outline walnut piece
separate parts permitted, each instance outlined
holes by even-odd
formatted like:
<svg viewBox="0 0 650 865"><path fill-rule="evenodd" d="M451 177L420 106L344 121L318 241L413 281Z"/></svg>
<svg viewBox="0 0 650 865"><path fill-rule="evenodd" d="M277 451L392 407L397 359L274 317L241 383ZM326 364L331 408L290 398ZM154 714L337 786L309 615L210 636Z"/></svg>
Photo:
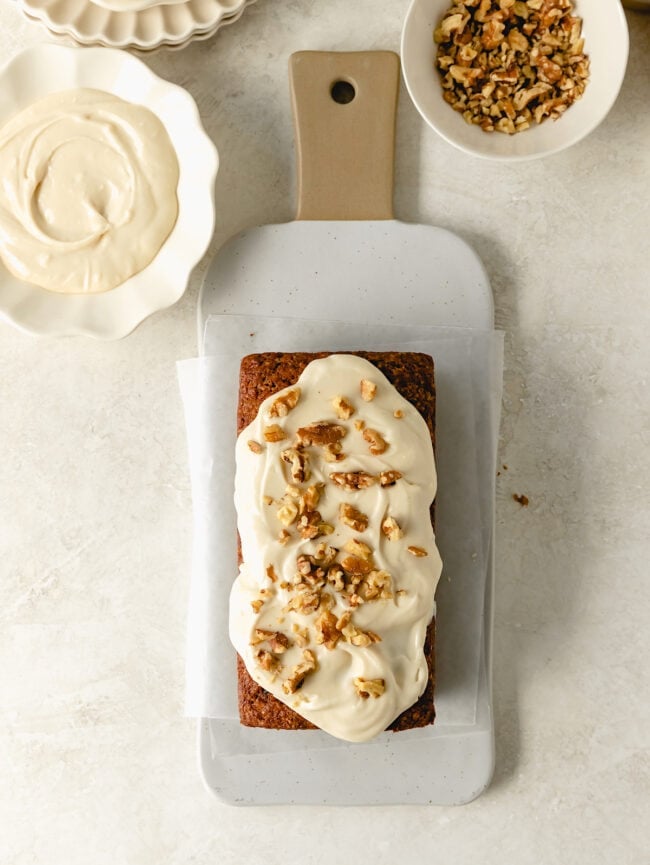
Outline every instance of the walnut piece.
<svg viewBox="0 0 650 865"><path fill-rule="evenodd" d="M402 478L402 474L396 470L388 470L382 471L379 475L379 482L382 487L393 486L398 480Z"/></svg>
<svg viewBox="0 0 650 865"><path fill-rule="evenodd" d="M272 443L279 442L286 438L286 432L277 424L272 424L272 425L265 427L263 433L265 441Z"/></svg>
<svg viewBox="0 0 650 865"><path fill-rule="evenodd" d="M357 532L363 532L368 528L369 520L367 516L350 504L342 501L339 506L339 517L340 521Z"/></svg>
<svg viewBox="0 0 650 865"><path fill-rule="evenodd" d="M354 408L350 402L345 398L341 396L337 396L331 401L339 419L348 420L354 413Z"/></svg>
<svg viewBox="0 0 650 865"><path fill-rule="evenodd" d="M309 674L317 669L317 661L315 655L308 649L304 649L302 655L303 661L294 667L288 679L283 682L282 687L283 691L287 694L293 694L302 687L305 679Z"/></svg>
<svg viewBox="0 0 650 865"><path fill-rule="evenodd" d="M291 525L298 515L298 508L296 504L290 501L285 501L278 510L276 514L278 519L284 527Z"/></svg>
<svg viewBox="0 0 650 865"><path fill-rule="evenodd" d="M251 451L256 454L261 454L264 449L261 444L254 440L250 440L246 443Z"/></svg>
<svg viewBox="0 0 650 865"><path fill-rule="evenodd" d="M338 443L347 433L347 429L343 426L325 421L319 421L308 426L299 428L296 434L299 443L303 446L323 446Z"/></svg>
<svg viewBox="0 0 650 865"><path fill-rule="evenodd" d="M305 452L297 448L293 447L281 452L281 459L290 465L290 472L292 480L296 483L304 483L309 479L308 456Z"/></svg>
<svg viewBox="0 0 650 865"><path fill-rule="evenodd" d="M338 486L342 487L347 490L356 491L368 488L376 482L376 477L363 471L354 471L350 472L337 472L330 474L330 479Z"/></svg>
<svg viewBox="0 0 650 865"><path fill-rule="evenodd" d="M373 400L376 395L377 387L375 383L371 381L363 378L360 382L360 392L361 396L364 401L369 402Z"/></svg>
<svg viewBox="0 0 650 865"><path fill-rule="evenodd" d="M371 696L378 699L385 691L385 682L383 678L369 679L365 679L362 677L356 677L354 680L354 686L358 695L363 699L367 699Z"/></svg>
<svg viewBox="0 0 650 865"><path fill-rule="evenodd" d="M292 631L294 635L294 641L299 648L303 648L309 644L309 631L307 627L303 628L297 623L292 624Z"/></svg>
<svg viewBox="0 0 650 865"><path fill-rule="evenodd" d="M371 561L372 557L372 550L369 545L355 538L352 538L345 543L344 550L352 555L362 559L365 561Z"/></svg>
<svg viewBox="0 0 650 865"><path fill-rule="evenodd" d="M369 450L371 455L382 455L388 448L388 444L377 430L369 428L365 428L362 433L364 440L369 443Z"/></svg>
<svg viewBox="0 0 650 865"><path fill-rule="evenodd" d="M297 404L300 398L301 393L300 388L294 388L279 396L273 402L269 411L269 417L285 417Z"/></svg>
<svg viewBox="0 0 650 865"><path fill-rule="evenodd" d="M548 117L558 119L570 105L583 95L589 76L589 59L584 53L584 41L581 35L582 20L574 14L572 0L459 0L448 9L433 35L438 47L436 65L440 73L444 99L469 122L488 132L497 131L512 134L525 130L533 123L541 123Z"/></svg>
<svg viewBox="0 0 650 865"><path fill-rule="evenodd" d="M250 642L251 647L263 643L268 643L271 651L276 654L283 654L292 644L290 639L284 633L277 631L271 631L264 629L255 629L253 638Z"/></svg>
<svg viewBox="0 0 650 865"><path fill-rule="evenodd" d="M424 557L428 556L428 552L424 548L417 546L408 546L407 551L411 554L416 557Z"/></svg>
<svg viewBox="0 0 650 865"><path fill-rule="evenodd" d="M394 518L390 516L386 516L382 522L381 527L382 533L386 536L389 541L396 541L400 539L404 536L404 532Z"/></svg>
<svg viewBox="0 0 650 865"><path fill-rule="evenodd" d="M336 623L336 627L347 642L354 646L364 648L381 641L380 636L371 631L365 631L357 627L351 620L351 612L345 612Z"/></svg>
<svg viewBox="0 0 650 865"><path fill-rule="evenodd" d="M333 650L336 646L342 635L337 626L337 618L329 609L325 609L317 618L314 623L314 627L316 632L316 643L325 645L328 650Z"/></svg>

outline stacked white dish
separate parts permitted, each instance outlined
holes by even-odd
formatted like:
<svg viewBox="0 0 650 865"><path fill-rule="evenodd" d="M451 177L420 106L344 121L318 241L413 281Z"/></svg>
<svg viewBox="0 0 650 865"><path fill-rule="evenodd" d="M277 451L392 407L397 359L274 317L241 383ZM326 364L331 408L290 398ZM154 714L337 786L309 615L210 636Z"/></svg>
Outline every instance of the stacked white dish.
<svg viewBox="0 0 650 865"><path fill-rule="evenodd" d="M79 44L123 48L136 48L143 51L150 51L161 47L182 48L191 41L210 38L221 27L239 20L247 6L256 0L152 0L18 0L23 11L28 17L41 21L53 34L70 37Z"/></svg>

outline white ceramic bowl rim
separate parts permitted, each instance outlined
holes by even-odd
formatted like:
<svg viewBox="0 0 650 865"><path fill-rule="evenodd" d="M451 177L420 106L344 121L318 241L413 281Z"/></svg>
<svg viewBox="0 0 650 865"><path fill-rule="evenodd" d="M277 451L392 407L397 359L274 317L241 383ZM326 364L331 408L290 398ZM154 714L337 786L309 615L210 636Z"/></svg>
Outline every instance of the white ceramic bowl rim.
<svg viewBox="0 0 650 865"><path fill-rule="evenodd" d="M106 91L149 108L164 122L177 154L180 172L177 190L179 212L175 226L157 255L147 267L111 291L92 295L60 295L17 280L0 262L0 316L26 332L48 336L81 335L109 339L121 338L129 333L149 315L172 305L183 295L194 267L204 255L213 235L215 216L214 188L218 166L217 150L203 128L195 101L186 90L155 75L142 61L123 51L106 48L73 48L51 44L30 47L17 55L0 71L0 123L38 98L52 92L79 87L90 87Z"/></svg>

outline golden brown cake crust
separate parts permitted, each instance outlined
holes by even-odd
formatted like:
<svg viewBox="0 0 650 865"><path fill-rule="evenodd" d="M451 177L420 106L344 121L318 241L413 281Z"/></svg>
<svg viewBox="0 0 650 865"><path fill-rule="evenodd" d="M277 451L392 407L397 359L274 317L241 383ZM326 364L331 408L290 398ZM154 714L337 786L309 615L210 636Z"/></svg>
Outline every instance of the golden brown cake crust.
<svg viewBox="0 0 650 865"><path fill-rule="evenodd" d="M294 384L304 369L311 361L328 356L333 352L312 353L264 353L248 355L241 361L237 418L238 434L255 419L261 403L268 397L280 390ZM420 412L427 424L435 448L435 388L433 359L426 354L411 352L359 352L339 352L358 355L373 363L408 401ZM237 662L239 711L241 723L246 726L280 729L314 729L314 725L303 718L255 682L248 673L242 660L238 655ZM435 621L428 628L424 649L429 669L429 679L426 689L417 702L398 716L388 729L399 731L428 725L434 723L435 643ZM434 505L430 513L434 521Z"/></svg>

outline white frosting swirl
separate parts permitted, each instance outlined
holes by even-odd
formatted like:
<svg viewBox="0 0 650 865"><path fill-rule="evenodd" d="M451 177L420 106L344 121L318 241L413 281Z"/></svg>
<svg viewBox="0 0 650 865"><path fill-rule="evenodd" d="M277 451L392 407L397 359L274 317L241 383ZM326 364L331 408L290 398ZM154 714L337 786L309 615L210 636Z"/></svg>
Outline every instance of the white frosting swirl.
<svg viewBox="0 0 650 865"><path fill-rule="evenodd" d="M176 191L179 169L175 151L163 124L153 112L102 91L83 88L57 92L35 102L8 121L0 130L0 256L8 269L20 279L58 293L94 293L112 289L148 265L160 249L175 224L178 211Z"/></svg>
<svg viewBox="0 0 650 865"><path fill-rule="evenodd" d="M436 475L430 433L422 416L405 400L374 365L353 355L334 355L310 362L294 387L279 392L279 396L300 387L300 399L284 418L270 417L269 413L278 393L262 403L257 417L237 438L235 500L244 561L230 595L230 637L253 679L316 726L346 741L365 741L381 732L422 694L429 678L423 648L427 627L435 611L434 593L442 568L428 511L436 490ZM336 599L332 611L337 618L351 611L353 626L382 638L368 646L359 646L340 638L333 650L315 641L314 621L322 610L306 615L285 609L294 594L298 554L312 554L322 541L340 550L354 537L371 547L373 567L391 574L391 598L366 601L351 610L346 596L327 587L323 591ZM317 507L323 521L335 528L332 534L305 541L298 533L295 522L287 527L292 537L283 545L277 539L284 527L276 515L290 479L290 467L279 455L292 444L298 429L325 420L345 427L347 431L341 442L345 459L334 463L323 460L321 447L307 447L311 477L302 486L325 484ZM396 470L403 476L394 485L383 487L378 483L354 492L333 484L330 474L359 470L378 476L381 471ZM317 670L308 674L298 692L287 694L282 687L303 656L303 647L295 643L294 623L310 632L309 650L316 657ZM255 629L284 633L293 644L276 657L281 669L267 672L256 657L261 648L271 650L268 643L255 643ZM369 518L366 531L356 532L339 519L339 503L348 502ZM380 433L389 446L382 455L369 454L369 444L354 422L359 421ZM356 678L384 681L384 693L362 699L353 684ZM389 540L380 528L387 515L394 518L405 534L398 540ZM348 421L338 418L332 400L343 395L356 409ZM287 438L276 443L265 442L264 430L274 423L282 427ZM368 403L358 395L362 378L377 384L376 396ZM407 550L410 545L428 553L417 557ZM261 453L250 450L250 441L263 445ZM274 580L267 574L272 565Z"/></svg>

